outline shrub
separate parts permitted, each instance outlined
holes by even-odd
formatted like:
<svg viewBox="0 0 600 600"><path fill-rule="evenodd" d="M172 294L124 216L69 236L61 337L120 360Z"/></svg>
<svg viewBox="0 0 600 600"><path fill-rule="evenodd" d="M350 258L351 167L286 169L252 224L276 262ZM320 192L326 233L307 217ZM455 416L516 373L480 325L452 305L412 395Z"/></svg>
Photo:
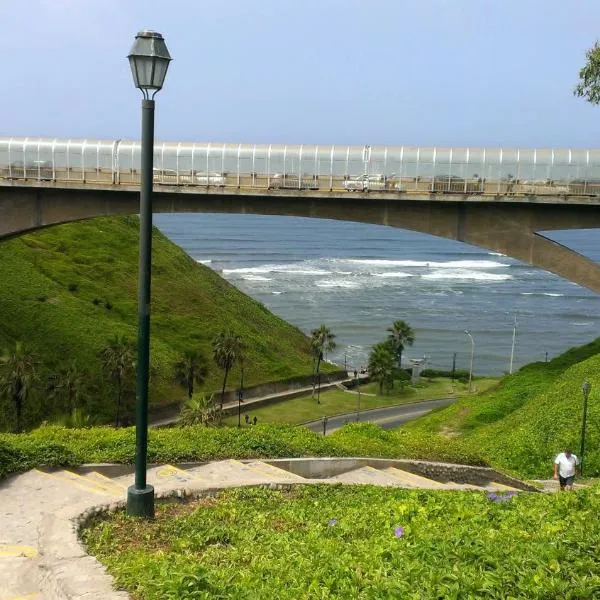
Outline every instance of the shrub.
<svg viewBox="0 0 600 600"><path fill-rule="evenodd" d="M68 291L71 292L76 292L78 289L78 284L72 282L68 284Z"/></svg>

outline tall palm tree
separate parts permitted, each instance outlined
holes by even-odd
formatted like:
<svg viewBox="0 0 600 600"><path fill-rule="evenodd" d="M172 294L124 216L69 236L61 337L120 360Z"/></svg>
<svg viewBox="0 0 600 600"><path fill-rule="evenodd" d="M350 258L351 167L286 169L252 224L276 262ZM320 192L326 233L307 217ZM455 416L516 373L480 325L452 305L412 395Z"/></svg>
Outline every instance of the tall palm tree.
<svg viewBox="0 0 600 600"><path fill-rule="evenodd" d="M312 397L315 398L315 389L317 381L319 382L319 392L320 390L320 366L324 354L332 350L336 347L335 338L336 337L326 325L323 324L318 328L311 330L311 339L310 344L313 357L313 386ZM319 393L317 396L317 403L320 403Z"/></svg>
<svg viewBox="0 0 600 600"><path fill-rule="evenodd" d="M220 368L224 370L224 376L220 401L220 409L222 412L225 391L227 379L230 371L236 362L243 360L243 356L245 351L245 346L240 336L232 331L221 331L213 341L213 357L215 362Z"/></svg>
<svg viewBox="0 0 600 600"><path fill-rule="evenodd" d="M396 367L394 363L395 359L393 352L388 342L382 342L374 346L369 356L368 369L370 377L379 383L379 394L382 395L384 384L387 388L391 388L393 384Z"/></svg>
<svg viewBox="0 0 600 600"><path fill-rule="evenodd" d="M191 399L194 392L194 383L201 385L205 381L208 371L205 357L196 350L186 350L181 359L174 365L175 377L176 382L187 388L188 398Z"/></svg>
<svg viewBox="0 0 600 600"><path fill-rule="evenodd" d="M59 400L67 413L70 414L78 407L86 395L88 384L88 373L79 369L77 362L74 360L65 366L59 369L57 373L51 377L49 392L50 396Z"/></svg>
<svg viewBox="0 0 600 600"><path fill-rule="evenodd" d="M115 422L115 426L119 428L121 406L124 386L132 380L136 372L135 351L135 347L133 343L125 337L116 335L112 340L110 340L101 352L102 365L105 372L116 385L117 396Z"/></svg>
<svg viewBox="0 0 600 600"><path fill-rule="evenodd" d="M22 342L16 342L15 347L4 354L0 359L0 396L10 400L14 404L16 416L16 433L22 432L22 417L23 407L30 395L35 384L37 378L35 369L37 362L31 352L26 348Z"/></svg>
<svg viewBox="0 0 600 600"><path fill-rule="evenodd" d="M401 368L402 354L405 346L412 346L415 339L415 335L413 330L407 322L403 320L396 320L391 327L386 330L391 334L387 337L392 347L393 352L397 360L397 364L398 368Z"/></svg>

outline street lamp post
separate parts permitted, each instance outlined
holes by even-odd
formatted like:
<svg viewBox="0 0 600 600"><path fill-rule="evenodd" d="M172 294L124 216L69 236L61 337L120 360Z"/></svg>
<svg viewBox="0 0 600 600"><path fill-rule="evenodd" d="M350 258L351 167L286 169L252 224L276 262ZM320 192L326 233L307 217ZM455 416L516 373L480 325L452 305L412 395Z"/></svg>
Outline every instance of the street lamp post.
<svg viewBox="0 0 600 600"><path fill-rule="evenodd" d="M241 364L241 371L240 388L238 392L238 428L241 428L241 402L243 401L244 389L244 364L243 357L240 358Z"/></svg>
<svg viewBox="0 0 600 600"><path fill-rule="evenodd" d="M469 331L465 329L464 333L470 338L471 344L470 370L469 371L469 386L468 390L470 394L472 390L472 378L473 366L474 352L474 348L475 346L473 337Z"/></svg>
<svg viewBox="0 0 600 600"><path fill-rule="evenodd" d="M588 399L591 389L591 385L589 381L585 380L582 385L583 401L583 406L582 429L581 434L580 459L580 471L582 477L583 475L584 454L585 448L585 437L586 429L587 411Z"/></svg>
<svg viewBox="0 0 600 600"><path fill-rule="evenodd" d="M357 388L358 393L357 398L357 407L356 422L359 422L360 418L360 388L360 384L359 373L357 369L355 369L354 372Z"/></svg>
<svg viewBox="0 0 600 600"><path fill-rule="evenodd" d="M138 33L128 57L135 85L143 94L142 111L140 210L139 272L138 285L138 333L137 354L135 482L127 490L127 511L128 515L150 518L154 517L154 488L146 483L148 420L149 342L151 270L153 158L154 134L154 96L162 87L171 58L161 33L145 30Z"/></svg>

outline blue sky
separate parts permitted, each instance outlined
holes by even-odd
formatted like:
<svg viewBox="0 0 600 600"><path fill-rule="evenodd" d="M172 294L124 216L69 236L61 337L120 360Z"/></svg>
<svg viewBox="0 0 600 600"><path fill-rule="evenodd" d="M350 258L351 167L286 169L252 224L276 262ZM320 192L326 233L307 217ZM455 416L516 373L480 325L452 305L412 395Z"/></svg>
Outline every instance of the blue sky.
<svg viewBox="0 0 600 600"><path fill-rule="evenodd" d="M201 0L23 0L10 11L3 11L0 40L3 80L0 97L0 135L120 138L139 138L139 92L133 88L126 58L137 30L150 27L164 34L173 59L164 88L157 96L156 138L167 140L413 145L597 147L600 143L600 110L571 95L587 50L596 40L600 22L599 0L367 0Z"/></svg>

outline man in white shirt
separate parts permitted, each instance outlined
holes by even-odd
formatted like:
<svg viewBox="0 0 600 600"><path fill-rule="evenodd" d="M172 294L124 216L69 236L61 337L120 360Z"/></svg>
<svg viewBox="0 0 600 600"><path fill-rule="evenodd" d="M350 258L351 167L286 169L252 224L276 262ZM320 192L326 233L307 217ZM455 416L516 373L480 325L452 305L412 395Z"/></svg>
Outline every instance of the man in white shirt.
<svg viewBox="0 0 600 600"><path fill-rule="evenodd" d="M579 460L576 455L573 454L570 449L566 449L565 451L558 454L555 459L554 464L554 480L559 479L560 489L563 490L567 489L572 490L574 481L576 466L579 465Z"/></svg>

